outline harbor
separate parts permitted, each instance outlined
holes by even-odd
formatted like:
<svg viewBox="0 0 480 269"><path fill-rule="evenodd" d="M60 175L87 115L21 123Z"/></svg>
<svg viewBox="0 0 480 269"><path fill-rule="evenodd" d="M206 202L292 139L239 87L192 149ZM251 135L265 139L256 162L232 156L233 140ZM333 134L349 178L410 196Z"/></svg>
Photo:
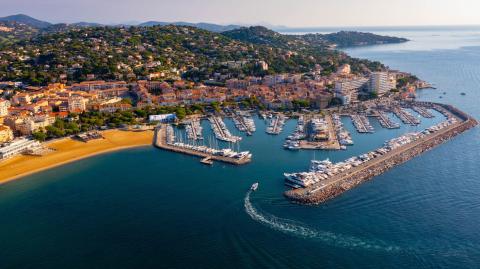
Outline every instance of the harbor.
<svg viewBox="0 0 480 269"><path fill-rule="evenodd" d="M174 130L172 126L167 124L161 124L155 129L153 145L158 148L170 151L198 157L202 157L201 163L212 165L213 161L217 161L237 165L242 165L251 162L252 155L249 151L237 152L230 149L216 149L203 146L192 145L180 142L175 142Z"/></svg>
<svg viewBox="0 0 480 269"><path fill-rule="evenodd" d="M405 124L412 125L410 126L415 126L420 124L420 119L414 116L404 108L400 107L394 107L392 110L395 115Z"/></svg>
<svg viewBox="0 0 480 269"><path fill-rule="evenodd" d="M400 124L397 123L392 120L385 112L381 111L376 111L377 118L379 121L379 122L383 128L392 129L396 129L400 128Z"/></svg>
<svg viewBox="0 0 480 269"><path fill-rule="evenodd" d="M188 139L193 140L203 140L203 135L202 133L203 129L200 123L200 119L196 118L195 118L185 122L185 126Z"/></svg>
<svg viewBox="0 0 480 269"><path fill-rule="evenodd" d="M421 132L410 133L397 138L392 139L386 142L383 147L356 157L352 157L345 161L334 164L328 160L322 161L312 161L311 167L309 172L296 173L285 173L286 184L294 188L285 192L284 195L291 200L303 204L319 204L331 199L380 174L425 152L474 127L479 123L477 121L461 111L451 106L442 104L424 103L425 106L430 106L446 116L447 120L436 125L428 128Z"/></svg>
<svg viewBox="0 0 480 269"><path fill-rule="evenodd" d="M236 112L232 117L232 119L236 127L239 131L244 132L248 135L251 136L256 131L256 127L254 122L250 114L246 113Z"/></svg>
<svg viewBox="0 0 480 269"><path fill-rule="evenodd" d="M215 137L219 140L227 142L236 143L243 139L241 137L232 135L223 121L221 117L216 116L212 116L208 118L210 122L212 130L214 131Z"/></svg>
<svg viewBox="0 0 480 269"><path fill-rule="evenodd" d="M353 123L355 127L359 133L373 133L374 131L374 129L370 123L368 117L364 115L356 114L351 114L350 116Z"/></svg>
<svg viewBox="0 0 480 269"><path fill-rule="evenodd" d="M281 114L279 114L274 116L270 119L270 123L266 130L266 133L273 135L277 135L281 133L286 120L285 116Z"/></svg>

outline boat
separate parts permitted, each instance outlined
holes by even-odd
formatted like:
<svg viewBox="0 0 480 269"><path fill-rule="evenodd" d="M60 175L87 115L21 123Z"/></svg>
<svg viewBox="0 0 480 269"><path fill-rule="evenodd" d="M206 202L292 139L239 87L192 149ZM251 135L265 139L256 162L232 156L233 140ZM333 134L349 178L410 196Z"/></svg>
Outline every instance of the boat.
<svg viewBox="0 0 480 269"><path fill-rule="evenodd" d="M258 189L259 183L257 182L253 184L252 185L250 189L253 191L256 191Z"/></svg>
<svg viewBox="0 0 480 269"><path fill-rule="evenodd" d="M467 94L463 92L462 91L461 95L464 96Z"/></svg>

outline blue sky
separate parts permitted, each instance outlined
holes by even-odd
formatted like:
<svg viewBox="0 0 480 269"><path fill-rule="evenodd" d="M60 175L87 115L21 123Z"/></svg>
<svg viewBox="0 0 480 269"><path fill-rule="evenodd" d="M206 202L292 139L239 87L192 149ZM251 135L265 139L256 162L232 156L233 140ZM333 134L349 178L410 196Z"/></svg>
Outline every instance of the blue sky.
<svg viewBox="0 0 480 269"><path fill-rule="evenodd" d="M134 21L146 21L150 20L169 21L210 22L224 24L232 23L249 24L261 24L281 25L297 27L334 26L360 26L453 25L480 24L480 0L319 0L160 0L7 0L0 0L0 16L22 13L44 20L52 22L72 22L85 21L105 23L120 23Z"/></svg>

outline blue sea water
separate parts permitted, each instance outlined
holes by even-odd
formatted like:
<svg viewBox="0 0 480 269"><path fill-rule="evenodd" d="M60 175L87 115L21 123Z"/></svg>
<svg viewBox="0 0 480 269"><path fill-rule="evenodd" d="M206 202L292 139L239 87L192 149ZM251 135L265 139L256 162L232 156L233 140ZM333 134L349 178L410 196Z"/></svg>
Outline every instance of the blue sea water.
<svg viewBox="0 0 480 269"><path fill-rule="evenodd" d="M253 151L254 161L249 165L238 167L216 163L211 167L200 164L197 158L175 154L147 147L106 154L43 172L0 186L0 268L476 268L480 262L480 165L480 131L476 128L320 206L304 206L293 204L283 198L283 173L306 170L310 160L328 158L339 161L380 146L385 140L409 131L419 130L442 120L441 115L423 122L419 128L403 126L398 130L384 130L374 120L375 134L356 134L349 119L343 119L356 144L344 152L307 151L291 152L282 149L283 139L295 129L295 120L289 120L282 135L274 136L265 135L265 122L257 118L257 133L241 141L241 149ZM471 29L425 30L391 30L390 35L405 36L413 41L403 44L347 49L352 56L378 60L393 68L411 72L435 85L438 90L421 90L419 99L452 104L480 119L480 30ZM248 192L250 184L260 181L259 191L252 193ZM211 134L207 124L203 122L208 138ZM233 123L227 119L227 125L234 131Z"/></svg>

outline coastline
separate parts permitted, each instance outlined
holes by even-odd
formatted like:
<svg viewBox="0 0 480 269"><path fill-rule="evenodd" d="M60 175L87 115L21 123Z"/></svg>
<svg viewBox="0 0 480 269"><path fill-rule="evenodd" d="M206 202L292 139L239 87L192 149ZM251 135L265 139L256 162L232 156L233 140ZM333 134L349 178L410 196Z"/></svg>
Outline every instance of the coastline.
<svg viewBox="0 0 480 269"><path fill-rule="evenodd" d="M0 185L20 179L24 177L64 165L103 154L128 149L152 145L153 137L153 131L134 132L130 131L110 130L101 132L105 139L92 140L86 143L68 138L59 139L44 145L57 150L44 156L32 156L20 155L4 161L0 162Z"/></svg>

